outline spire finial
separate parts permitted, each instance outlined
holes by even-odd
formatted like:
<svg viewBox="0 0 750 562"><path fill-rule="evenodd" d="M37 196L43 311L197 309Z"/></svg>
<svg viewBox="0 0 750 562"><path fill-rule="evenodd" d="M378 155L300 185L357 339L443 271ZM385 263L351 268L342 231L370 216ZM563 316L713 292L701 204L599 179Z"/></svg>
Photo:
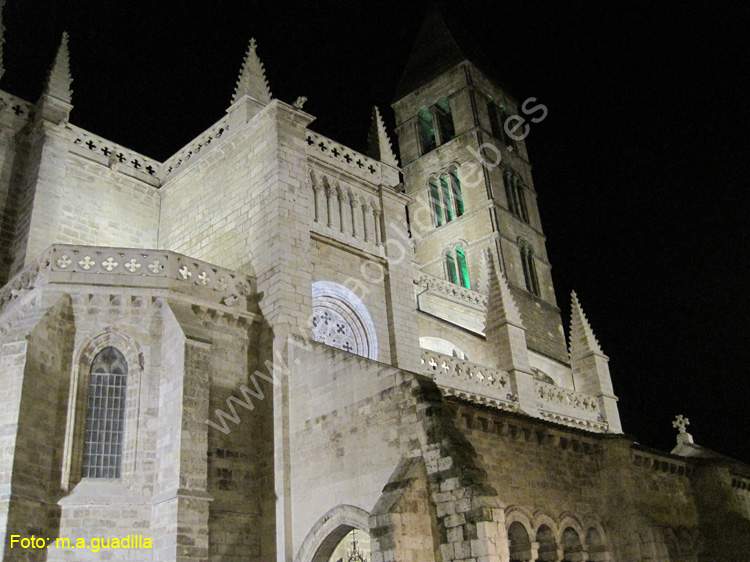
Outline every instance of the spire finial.
<svg viewBox="0 0 750 562"><path fill-rule="evenodd" d="M685 443L692 444L694 443L692 435L686 431L686 426L690 424L689 419L681 415L677 415L675 421L672 422L672 426L678 430L677 441L678 445Z"/></svg>
<svg viewBox="0 0 750 562"><path fill-rule="evenodd" d="M264 104L270 103L272 95L265 74L265 69L256 52L257 47L255 39L251 39L243 63L232 100L232 104L236 103L244 96L248 96Z"/></svg>
<svg viewBox="0 0 750 562"><path fill-rule="evenodd" d="M69 37L67 32L63 32L61 42L59 47L53 64L47 76L47 83L45 84L44 95L52 97L69 104L72 102L72 92L71 88L72 78L70 72L70 67L68 41Z"/></svg>
<svg viewBox="0 0 750 562"><path fill-rule="evenodd" d="M398 162L395 155L381 115L377 106L373 106L371 125L368 137L368 156L378 160L389 166L398 167Z"/></svg>
<svg viewBox="0 0 750 562"><path fill-rule="evenodd" d="M3 46L5 41L4 34L5 28L2 20L5 2L5 0L0 0L0 81L5 71L3 61L4 61L3 54Z"/></svg>
<svg viewBox="0 0 750 562"><path fill-rule="evenodd" d="M569 350L571 360L580 358L592 353L604 355L599 343L582 308L575 291L571 292L571 303L570 345Z"/></svg>
<svg viewBox="0 0 750 562"><path fill-rule="evenodd" d="M506 323L511 324L523 329L524 325L518 308L512 295L507 279L502 271L496 272L494 259L490 249L483 249L483 256L488 268L488 306L485 332L491 326Z"/></svg>

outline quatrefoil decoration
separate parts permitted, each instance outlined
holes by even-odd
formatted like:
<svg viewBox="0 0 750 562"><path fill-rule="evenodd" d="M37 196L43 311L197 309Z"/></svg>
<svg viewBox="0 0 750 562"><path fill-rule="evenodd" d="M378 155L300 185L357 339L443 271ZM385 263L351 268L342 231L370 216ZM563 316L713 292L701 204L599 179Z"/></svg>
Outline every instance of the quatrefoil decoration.
<svg viewBox="0 0 750 562"><path fill-rule="evenodd" d="M160 261L155 259L152 263L147 266L150 271L155 274L159 273L163 268L164 267L160 262Z"/></svg>
<svg viewBox="0 0 750 562"><path fill-rule="evenodd" d="M72 262L67 255L62 255L56 262L58 266L62 269L64 269L68 267Z"/></svg>
<svg viewBox="0 0 750 562"><path fill-rule="evenodd" d="M114 269L119 265L114 259L114 258L110 256L110 257L101 264L103 268L110 272Z"/></svg>
<svg viewBox="0 0 750 562"><path fill-rule="evenodd" d="M183 265L183 267L178 270L183 279L187 280L188 279L192 276L192 274L189 270L187 266L188 265Z"/></svg>
<svg viewBox="0 0 750 562"><path fill-rule="evenodd" d="M209 283L210 279L206 272L205 271L198 275L198 279L201 283L202 285L206 285Z"/></svg>
<svg viewBox="0 0 750 562"><path fill-rule="evenodd" d="M91 259L91 257L87 255L84 259L78 262L81 267L85 270L89 270L96 263L95 261Z"/></svg>
<svg viewBox="0 0 750 562"><path fill-rule="evenodd" d="M125 264L124 265L125 268L132 273L135 273L141 266L141 264L137 262L136 258L131 258L131 260Z"/></svg>

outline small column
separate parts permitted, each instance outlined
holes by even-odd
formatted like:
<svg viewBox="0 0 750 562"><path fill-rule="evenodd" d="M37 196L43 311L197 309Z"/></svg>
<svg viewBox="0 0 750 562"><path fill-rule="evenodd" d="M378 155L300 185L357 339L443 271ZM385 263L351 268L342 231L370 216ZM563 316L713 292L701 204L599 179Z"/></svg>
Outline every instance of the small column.
<svg viewBox="0 0 750 562"><path fill-rule="evenodd" d="M352 210L351 192L347 189L342 190L341 205L341 223L342 227L341 230L344 234L353 235Z"/></svg>
<svg viewBox="0 0 750 562"><path fill-rule="evenodd" d="M323 201L325 198L323 190L323 186L318 182L313 182L314 208L314 221L317 223L321 222L321 217L323 210Z"/></svg>

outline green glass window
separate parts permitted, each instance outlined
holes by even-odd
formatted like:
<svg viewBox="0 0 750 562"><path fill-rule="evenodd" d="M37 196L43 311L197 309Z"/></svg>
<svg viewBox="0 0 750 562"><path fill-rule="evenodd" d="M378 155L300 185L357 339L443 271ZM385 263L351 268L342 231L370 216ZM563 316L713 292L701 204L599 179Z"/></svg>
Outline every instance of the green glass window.
<svg viewBox="0 0 750 562"><path fill-rule="evenodd" d="M456 257L458 268L458 272L460 279L460 285L465 288L470 289L470 285L469 276L466 258L462 249L459 245L456 249Z"/></svg>
<svg viewBox="0 0 750 562"><path fill-rule="evenodd" d="M436 115L439 131L441 144L445 143L455 138L455 130L452 117L450 103L446 98L440 98L435 105L435 117Z"/></svg>
<svg viewBox="0 0 750 562"><path fill-rule="evenodd" d="M443 223L443 214L440 199L440 194L436 180L432 179L429 184L430 192L430 198L433 211L435 219L436 226L441 226Z"/></svg>
<svg viewBox="0 0 750 562"><path fill-rule="evenodd" d="M449 184L448 176L445 174L440 175L440 179L442 194L443 199L442 199L445 218L446 218L446 222L450 222L454 217L454 212L452 203L451 198L451 188Z"/></svg>
<svg viewBox="0 0 750 562"><path fill-rule="evenodd" d="M456 269L456 263L451 252L446 252L446 267L449 281L454 284L458 284Z"/></svg>
<svg viewBox="0 0 750 562"><path fill-rule="evenodd" d="M464 205L461 184L456 170L452 170L450 174L450 179L452 187L452 191L455 207L455 213L458 218L464 214Z"/></svg>
<svg viewBox="0 0 750 562"><path fill-rule="evenodd" d="M427 107L422 107L418 113L418 121L419 135L421 147L421 153L424 154L435 149L437 145L435 131L433 115Z"/></svg>

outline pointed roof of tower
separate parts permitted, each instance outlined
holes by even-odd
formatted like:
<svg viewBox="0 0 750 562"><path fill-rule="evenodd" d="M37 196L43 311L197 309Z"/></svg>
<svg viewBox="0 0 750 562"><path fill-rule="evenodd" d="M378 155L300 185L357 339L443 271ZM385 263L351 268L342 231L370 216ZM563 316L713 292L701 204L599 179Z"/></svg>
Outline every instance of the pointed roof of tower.
<svg viewBox="0 0 750 562"><path fill-rule="evenodd" d="M5 41L4 34L5 28L2 20L5 2L5 0L0 0L0 78L1 80L5 70L4 67L3 46Z"/></svg>
<svg viewBox="0 0 750 562"><path fill-rule="evenodd" d="M378 160L390 166L398 167L398 162L395 155L381 115L377 106L373 106L371 125L368 137L368 156Z"/></svg>
<svg viewBox="0 0 750 562"><path fill-rule="evenodd" d="M491 327L508 323L520 328L524 328L523 322L518 308L513 297L505 275L502 271L497 272L495 266L495 260L493 259L489 249L485 249L483 253L487 264L488 272L488 306L485 327L485 332Z"/></svg>
<svg viewBox="0 0 750 562"><path fill-rule="evenodd" d="M53 64L49 71L43 93L43 97L48 96L69 104L72 102L72 91L71 87L72 79L70 71L70 65L68 43L68 34L63 32L60 46L59 47Z"/></svg>
<svg viewBox="0 0 750 562"><path fill-rule="evenodd" d="M394 101L397 101L460 63L468 60L475 64L491 78L499 83L494 66L469 34L461 28L453 18L446 19L438 6L433 4L429 10L417 34L415 42L395 94Z"/></svg>
<svg viewBox="0 0 750 562"><path fill-rule="evenodd" d="M604 354L597 339L581 306L574 290L571 295L572 302L571 307L570 342L570 357L571 361L584 357L592 353L598 354L604 356Z"/></svg>
<svg viewBox="0 0 750 562"><path fill-rule="evenodd" d="M270 102L272 95L265 74L265 69L256 52L256 44L255 39L251 39L243 63L232 100L232 105L246 95L259 101L266 104Z"/></svg>

